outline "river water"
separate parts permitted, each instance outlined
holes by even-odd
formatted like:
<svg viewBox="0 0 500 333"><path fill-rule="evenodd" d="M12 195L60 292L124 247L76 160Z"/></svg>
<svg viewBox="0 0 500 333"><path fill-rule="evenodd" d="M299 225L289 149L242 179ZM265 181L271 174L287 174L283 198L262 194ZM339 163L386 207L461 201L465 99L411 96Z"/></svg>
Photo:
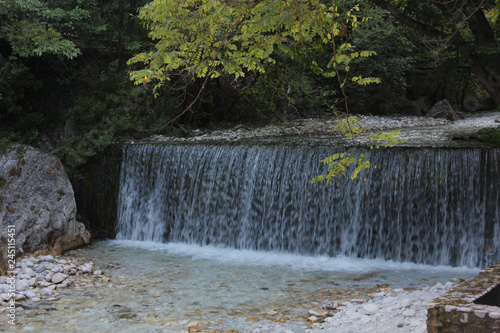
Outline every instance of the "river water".
<svg viewBox="0 0 500 333"><path fill-rule="evenodd" d="M54 301L24 302L26 309L17 313L18 331L61 332L187 332L189 327L195 327L206 332L227 332L231 330L246 332L259 329L263 332L303 332L308 328L307 313L310 309L318 311L329 300L367 299L371 293L385 287L414 289L445 282L452 278L468 278L478 273L478 269L461 267L431 266L371 259L357 259L341 257L307 256L171 243L165 244L149 242L119 241L104 241L67 253L71 257L92 261L96 267L101 268L110 281L102 282L96 277L87 278L68 289L60 290Z"/></svg>

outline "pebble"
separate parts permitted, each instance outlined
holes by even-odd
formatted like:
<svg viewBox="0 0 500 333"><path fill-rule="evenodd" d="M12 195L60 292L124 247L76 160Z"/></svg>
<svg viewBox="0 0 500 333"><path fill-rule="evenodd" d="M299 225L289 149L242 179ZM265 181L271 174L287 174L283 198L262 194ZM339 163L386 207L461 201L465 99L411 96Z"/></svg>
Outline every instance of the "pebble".
<svg viewBox="0 0 500 333"><path fill-rule="evenodd" d="M18 292L28 290L30 286L28 281L23 279L18 279L16 282L16 291Z"/></svg>
<svg viewBox="0 0 500 333"><path fill-rule="evenodd" d="M402 307L406 308L410 307L410 306L412 303L410 299L408 298L406 298L402 300L401 305Z"/></svg>
<svg viewBox="0 0 500 333"><path fill-rule="evenodd" d="M43 296L51 296L53 294L53 290L47 287L45 288L44 288L40 291L40 295Z"/></svg>
<svg viewBox="0 0 500 333"><path fill-rule="evenodd" d="M345 306L339 307L333 312L331 317L326 318L323 323L314 323L312 329L305 330L307 333L320 332L338 332L342 333L351 332L365 332L368 326L372 332L413 332L425 332L427 315L427 311L425 305L453 287L455 283L449 282L445 284L439 283L433 286L411 291L406 291L402 289L393 289L389 288L373 295L373 299L364 303L352 302L342 302ZM392 331L390 327L394 328Z"/></svg>
<svg viewBox="0 0 500 333"><path fill-rule="evenodd" d="M51 281L53 283L58 284L62 282L66 279L66 275L62 273L57 273L53 275Z"/></svg>
<svg viewBox="0 0 500 333"><path fill-rule="evenodd" d="M379 312L379 307L375 304L367 304L362 307L364 314L369 315L373 315Z"/></svg>
<svg viewBox="0 0 500 333"><path fill-rule="evenodd" d="M92 273L93 269L92 271L92 265L91 265L88 263L85 264L79 267L79 270L83 273Z"/></svg>
<svg viewBox="0 0 500 333"><path fill-rule="evenodd" d="M337 309L338 305L338 301L330 301L325 304L325 309L330 310L332 310Z"/></svg>
<svg viewBox="0 0 500 333"><path fill-rule="evenodd" d="M51 256L51 255L19 259L16 264L17 269L13 270L15 276L16 301L23 301L28 299L34 302L40 302L41 300L52 301L58 299L56 290L70 287L73 283L73 279L89 278L105 282L110 280L108 277L104 276L102 270L94 270L94 263L77 263L75 259L70 259ZM13 297L9 295L10 291L10 277L0 275L0 308L3 308L1 301L8 301ZM80 277L76 276L79 268Z"/></svg>

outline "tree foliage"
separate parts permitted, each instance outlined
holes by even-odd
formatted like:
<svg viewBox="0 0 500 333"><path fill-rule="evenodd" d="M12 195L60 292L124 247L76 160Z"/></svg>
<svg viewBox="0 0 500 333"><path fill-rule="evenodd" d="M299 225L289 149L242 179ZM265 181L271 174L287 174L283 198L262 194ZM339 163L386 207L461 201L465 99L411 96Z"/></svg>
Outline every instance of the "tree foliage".
<svg viewBox="0 0 500 333"><path fill-rule="evenodd" d="M500 4L497 0L431 0L419 1L397 0L392 1L382 0L371 0L374 4L388 11L398 21L414 30L423 44L437 53L445 52L451 45L458 50L474 75L498 106L500 105L500 59L500 48L497 41L499 31L497 18Z"/></svg>
<svg viewBox="0 0 500 333"><path fill-rule="evenodd" d="M236 1L182 0L178 1L116 0L0 0L0 141L14 140L35 145L64 157L67 164L77 165L110 143L131 136L148 136L147 128L163 128L161 132L171 134L183 127L223 127L242 122L253 124L354 112L368 114L415 112L406 106L424 95L431 104L444 97L454 103L465 103L465 96L477 84L469 71L490 70L486 81L494 83L498 56L498 45L491 43L491 36L499 38L499 2L491 0L480 1L402 0L276 1L248 0ZM377 82L379 77L383 83L364 86L368 82ZM194 111L179 118L184 109ZM404 25L411 18L418 25ZM349 120L350 130L356 129L353 120ZM351 151L352 157L358 160L357 151ZM136 85L129 81L130 73Z"/></svg>
<svg viewBox="0 0 500 333"><path fill-rule="evenodd" d="M59 8L53 8L48 6L46 2L37 0L0 0L0 38L8 42L12 50L12 56L28 57L33 56L41 56L44 54L52 54L71 59L75 57L79 54L79 49L72 41L64 37L62 33L71 31L74 21L83 20L88 17L88 12L77 7L70 10L66 10Z"/></svg>
<svg viewBox="0 0 500 333"><path fill-rule="evenodd" d="M264 73L269 66L276 63L276 54L294 56L303 45L314 48L325 50L332 55L326 67L322 67L315 60L310 64L313 72L327 78L336 77L348 112L346 88L353 85L363 86L373 83L380 83L380 78L351 74L350 68L353 61L374 56L376 52L368 50L360 50L347 41L342 42L340 37L346 36L348 30L357 28L359 22L367 19L358 17L359 6L355 5L341 15L336 0L330 6L320 1L196 1L192 0L176 1L155 0L141 9L139 17L145 21L151 37L156 42L154 50L138 54L128 62L131 64L144 63L146 68L133 71L130 74L135 83L144 85L152 80L156 81L155 90L175 76L206 78L200 91L204 89L207 80L229 75L238 78L253 72ZM342 174L352 165L356 165L350 176L351 180L356 178L360 171L369 167L370 163L364 159L362 153L356 156L346 153L331 156L321 161L329 165L327 176L316 177L312 182L327 180ZM351 139L362 132L354 118L348 117L337 122L337 130ZM395 133L373 136L374 140L386 139L396 144Z"/></svg>
<svg viewBox="0 0 500 333"><path fill-rule="evenodd" d="M246 76L250 72L265 73L267 66L275 63L277 54L293 56L300 45L316 48L331 45L332 39L344 33L348 26L339 19L340 15L335 4L328 4L318 0L308 1L265 1L261 0L245 1L198 1L192 0L174 1L156 0L141 8L139 16L146 24L151 38L156 42L154 50L138 54L130 60L129 64L144 63L146 67L129 73L136 84L143 84L155 80L155 90L172 78L178 76L209 78L217 78L223 75L232 75L237 78ZM352 58L370 56L370 51L355 50L353 46L347 43L340 46L338 54L348 71L348 63ZM350 18L352 26L357 24L357 18L352 12L360 9L356 6L345 14L347 22ZM357 76L353 83L362 84L374 79ZM331 69L332 59L329 70L324 70L325 75L336 75Z"/></svg>

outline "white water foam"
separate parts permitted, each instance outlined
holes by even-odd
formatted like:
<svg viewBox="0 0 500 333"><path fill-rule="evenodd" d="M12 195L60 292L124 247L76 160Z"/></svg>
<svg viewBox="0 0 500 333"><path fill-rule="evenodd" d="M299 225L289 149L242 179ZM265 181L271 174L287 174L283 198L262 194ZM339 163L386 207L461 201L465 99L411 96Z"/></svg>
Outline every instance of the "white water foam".
<svg viewBox="0 0 500 333"><path fill-rule="evenodd" d="M352 258L344 256L331 257L325 256L312 256L264 251L244 250L211 246L203 246L180 243L163 243L143 241L111 240L109 244L121 247L131 247L154 251L164 251L170 255L190 256L194 259L203 259L214 260L224 264L252 266L277 267L285 267L289 269L312 271L328 271L360 273L368 273L380 271L420 271L429 274L449 273L472 275L479 273L480 269L476 268L443 266L434 266L404 262L389 261L381 259L370 259Z"/></svg>

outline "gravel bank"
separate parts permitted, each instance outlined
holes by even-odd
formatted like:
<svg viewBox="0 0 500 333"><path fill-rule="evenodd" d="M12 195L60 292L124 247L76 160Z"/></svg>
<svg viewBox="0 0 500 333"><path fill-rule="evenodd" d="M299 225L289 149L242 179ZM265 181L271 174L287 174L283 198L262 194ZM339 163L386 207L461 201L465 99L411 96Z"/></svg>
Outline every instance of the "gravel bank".
<svg viewBox="0 0 500 333"><path fill-rule="evenodd" d="M414 291L406 291L402 289L396 289L388 288L372 295L372 299L368 301L358 300L353 300L341 303L333 302L329 305L336 309L330 312L331 316L323 317L311 311L309 320L314 321L321 321L321 323L313 323L313 329L306 330L307 333L318 332L353 333L372 332L396 333L411 332L421 333L427 332L426 325L427 313L426 304L430 303L434 299L451 289L456 283L449 282L444 285L440 283L433 286Z"/></svg>

